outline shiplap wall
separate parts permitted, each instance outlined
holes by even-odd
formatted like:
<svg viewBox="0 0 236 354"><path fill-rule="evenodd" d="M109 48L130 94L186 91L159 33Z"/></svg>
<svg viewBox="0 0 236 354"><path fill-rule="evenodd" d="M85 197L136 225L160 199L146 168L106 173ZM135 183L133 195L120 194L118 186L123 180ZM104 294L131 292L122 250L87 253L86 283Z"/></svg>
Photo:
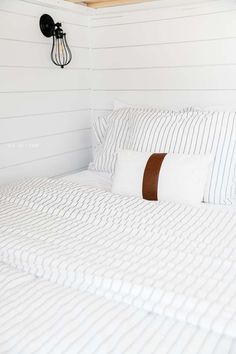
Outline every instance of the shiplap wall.
<svg viewBox="0 0 236 354"><path fill-rule="evenodd" d="M24 176L53 176L69 172L69 171L86 167L91 158L90 119L90 72L89 49L89 17L85 8L80 10L74 5L60 1L48 0L44 3L40 1L0 0L0 184ZM49 13L55 20L63 23L63 28L67 33L68 40L73 54L73 59L70 65L64 69L59 68L53 65L50 59L52 40L44 37L39 30L39 18L44 13Z"/></svg>
<svg viewBox="0 0 236 354"><path fill-rule="evenodd" d="M180 108L187 105L206 106L219 105L236 107L236 0L162 0L135 6L101 10L92 17L92 64L93 112L95 116L111 109L113 99L119 99L134 104L140 104L156 106Z"/></svg>
<svg viewBox="0 0 236 354"><path fill-rule="evenodd" d="M220 105L231 107L236 105L236 0L164 0L131 6L103 9L92 12L88 9L57 0L36 0L0 0L0 169L0 183L24 176L46 175L51 176L58 175L86 167L91 158L90 117L92 108L93 117L109 111L112 107L114 98L134 104L179 108L189 105L204 106ZM51 62L49 56L51 40L43 37L38 27L39 16L44 13L48 13L63 23L73 54L73 62L63 70L54 66Z"/></svg>

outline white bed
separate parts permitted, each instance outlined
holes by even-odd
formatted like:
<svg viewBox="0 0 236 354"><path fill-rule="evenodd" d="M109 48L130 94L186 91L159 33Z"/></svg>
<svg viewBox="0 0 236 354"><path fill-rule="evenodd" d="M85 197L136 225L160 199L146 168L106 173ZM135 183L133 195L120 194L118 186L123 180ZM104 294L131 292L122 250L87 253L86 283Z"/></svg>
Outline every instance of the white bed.
<svg viewBox="0 0 236 354"><path fill-rule="evenodd" d="M71 174L70 174L61 178L63 180L73 182L77 184L84 185L88 185L101 189L105 191L111 191L112 181L112 174L103 172L99 172L95 170L86 170ZM201 203L200 207L205 208L209 208L220 209L231 212L235 212L236 210L236 205L223 205L219 204Z"/></svg>
<svg viewBox="0 0 236 354"><path fill-rule="evenodd" d="M97 131L102 148L94 162L94 169L110 173L87 171L56 179L28 179L0 187L0 354L181 354L236 354L236 209L229 205L234 203L234 181L236 121L234 114L197 112L177 113L150 109L122 109L111 113L109 121L97 123ZM213 154L215 158L206 180L202 187L200 198L206 202L194 206L168 201L148 201L138 197L115 194L111 193L112 183L112 173L116 172L117 150L127 148L136 151L195 154Z"/></svg>
<svg viewBox="0 0 236 354"><path fill-rule="evenodd" d="M111 191L112 181L112 177L111 173L99 172L95 170L86 170L79 172L71 174L70 174L61 178L63 180L69 181L82 185L89 185L95 187L100 188L106 191Z"/></svg>
<svg viewBox="0 0 236 354"><path fill-rule="evenodd" d="M35 179L0 188L0 277L2 285L0 291L0 353L46 353L89 354L122 353L199 354L236 354L236 282L235 251L236 213L213 208L191 207L171 203L142 201L138 198L114 195L103 189L109 189L110 177L89 171L59 179ZM86 186L92 184L99 188Z"/></svg>

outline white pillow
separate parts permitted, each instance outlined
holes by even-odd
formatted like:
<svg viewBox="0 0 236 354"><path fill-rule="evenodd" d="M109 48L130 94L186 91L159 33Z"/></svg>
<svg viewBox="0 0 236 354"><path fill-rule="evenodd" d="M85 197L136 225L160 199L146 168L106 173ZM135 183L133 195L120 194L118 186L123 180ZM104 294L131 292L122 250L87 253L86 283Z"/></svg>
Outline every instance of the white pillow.
<svg viewBox="0 0 236 354"><path fill-rule="evenodd" d="M134 106L126 102L121 100L115 99L113 102L113 109L116 110L120 109L125 108L133 107Z"/></svg>
<svg viewBox="0 0 236 354"><path fill-rule="evenodd" d="M213 161L212 168L209 176L204 195L204 199L205 203L224 204L231 205L235 203L236 149L236 113L228 112L213 112L191 111L184 113L178 113L170 112L158 118L156 112L147 114L141 111L137 111L133 115L131 110L130 125L130 140L129 149L146 152L161 151L177 154L191 154L212 155Z"/></svg>
<svg viewBox="0 0 236 354"><path fill-rule="evenodd" d="M101 144L93 165L94 169L99 171L112 173L114 172L117 153L119 148L123 149L128 148L130 135L129 132L131 111L134 116L140 112L144 112L146 117L154 113L156 118L160 117L164 117L170 112L153 108L123 108L112 111L105 119L97 120L96 127L94 123L94 129L96 129L96 135L101 136L100 140L97 139Z"/></svg>
<svg viewBox="0 0 236 354"><path fill-rule="evenodd" d="M117 111L122 109L131 107L132 106L122 101L116 100L114 100L113 105L113 110L110 111L94 118L92 122L92 126L95 143L97 145L103 145L104 143L108 128L110 119L113 119L114 115L114 111Z"/></svg>
<svg viewBox="0 0 236 354"><path fill-rule="evenodd" d="M95 138L95 141L97 145L101 145L104 143L105 135L106 137L108 123L109 117L112 114L105 114L94 118L92 122L92 126L93 134Z"/></svg>
<svg viewBox="0 0 236 354"><path fill-rule="evenodd" d="M199 155L167 154L159 153L152 154L145 152L140 152L128 150L119 150L112 187L112 193L141 197L145 199L151 200L170 201L195 205L203 201L204 190L212 158L208 155Z"/></svg>
<svg viewBox="0 0 236 354"><path fill-rule="evenodd" d="M113 109L111 112L105 113L100 116L94 118L92 124L93 133L95 142L96 148L103 144L105 139L108 127L109 121L113 115L114 111L116 111L125 108L132 108L134 113L137 110L148 110L153 111L164 112L168 111L169 112L173 111L174 112L178 112L178 109L170 109L166 107L165 108L151 107L132 105L123 101L118 100L114 100L113 103ZM195 109L192 107L188 107L180 110L180 112L194 111Z"/></svg>
<svg viewBox="0 0 236 354"><path fill-rule="evenodd" d="M95 170L104 172L108 172L110 173L114 172L117 154L119 148L123 149L127 147L129 140L129 108L124 108L112 112L109 116L109 119L104 141L101 147L100 151L97 155L94 162L94 166Z"/></svg>
<svg viewBox="0 0 236 354"><path fill-rule="evenodd" d="M179 112L199 111L208 112L234 112L232 113L236 112L236 106L224 105L215 105L210 106L201 106L203 107L197 106L187 106L179 110Z"/></svg>

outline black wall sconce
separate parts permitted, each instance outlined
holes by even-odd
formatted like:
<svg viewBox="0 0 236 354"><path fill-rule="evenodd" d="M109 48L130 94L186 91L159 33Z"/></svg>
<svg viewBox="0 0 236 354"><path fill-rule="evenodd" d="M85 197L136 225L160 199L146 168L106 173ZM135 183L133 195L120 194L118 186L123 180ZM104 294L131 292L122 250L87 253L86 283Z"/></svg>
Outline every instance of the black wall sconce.
<svg viewBox="0 0 236 354"><path fill-rule="evenodd" d="M67 42L66 35L63 31L61 23L54 23L54 22L53 18L49 15L45 14L41 16L40 21L40 29L44 36L49 37L53 37L53 43L51 53L51 58L54 64L61 67L62 68L70 63L72 58L72 54Z"/></svg>

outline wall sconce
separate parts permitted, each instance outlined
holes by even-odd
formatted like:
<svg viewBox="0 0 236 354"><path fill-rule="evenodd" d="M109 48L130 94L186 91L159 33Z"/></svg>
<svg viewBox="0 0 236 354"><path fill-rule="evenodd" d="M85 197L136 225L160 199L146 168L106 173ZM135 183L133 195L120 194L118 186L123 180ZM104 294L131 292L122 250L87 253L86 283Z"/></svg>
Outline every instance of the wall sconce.
<svg viewBox="0 0 236 354"><path fill-rule="evenodd" d="M40 29L44 36L49 37L53 37L53 43L51 53L51 58L54 64L61 67L62 68L70 63L72 58L72 54L67 42L66 35L63 31L61 23L54 23L54 22L53 18L49 15L45 14L41 16L40 21Z"/></svg>

